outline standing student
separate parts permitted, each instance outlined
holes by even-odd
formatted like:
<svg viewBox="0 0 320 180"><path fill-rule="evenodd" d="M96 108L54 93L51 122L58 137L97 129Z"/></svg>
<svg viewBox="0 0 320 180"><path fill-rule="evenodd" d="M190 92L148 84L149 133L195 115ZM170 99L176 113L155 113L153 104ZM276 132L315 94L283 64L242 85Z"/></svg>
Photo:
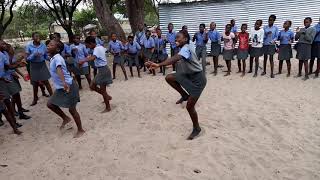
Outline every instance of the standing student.
<svg viewBox="0 0 320 180"><path fill-rule="evenodd" d="M290 60L293 56L292 53L292 49L291 44L293 43L294 39L294 34L290 29L292 22L288 20L284 22L283 26L283 30L280 31L278 37L279 42L280 40L279 53L278 57L279 63L279 69L278 74L280 74L282 73L283 61L286 61L287 67L287 77L289 77L291 73L291 64Z"/></svg>
<svg viewBox="0 0 320 180"><path fill-rule="evenodd" d="M297 54L297 58L299 61L299 72L297 76L297 77L301 77L302 75L302 68L304 64L305 70L305 75L304 80L305 80L309 79L308 66L308 62L311 58L311 54L312 46L313 41L316 34L316 29L313 27L311 27L312 19L309 17L308 17L304 19L304 25L305 27L300 29L298 26L297 31L295 38L296 42L298 40Z"/></svg>
<svg viewBox="0 0 320 180"><path fill-rule="evenodd" d="M86 78L89 85L91 84L91 77L89 69L89 65L88 62L86 62L81 65L78 63L80 62L84 60L85 60L88 55L88 52L85 46L85 45L80 43L80 35L74 35L73 38L73 44L70 45L71 52L74 59L74 70L75 76L79 86L79 89L82 89L81 79L81 75L85 75Z"/></svg>
<svg viewBox="0 0 320 180"><path fill-rule="evenodd" d="M140 55L138 54L141 49L141 47L138 42L134 41L134 37L132 36L128 36L128 43L126 44L125 49L127 53L127 55L131 77L133 77L133 73L132 66L135 65L137 69L139 79L140 78L141 78L139 65L139 61L138 56Z"/></svg>
<svg viewBox="0 0 320 180"><path fill-rule="evenodd" d="M313 71L313 65L316 58L317 60L317 69L315 73L315 77L317 77L319 76L320 66L320 19L319 17L319 22L313 27L316 29L316 33L312 46L312 54L310 64L310 68L309 73L310 75Z"/></svg>
<svg viewBox="0 0 320 180"><path fill-rule="evenodd" d="M276 48L276 39L277 41L279 31L277 26L274 25L275 19L276 21L276 16L274 15L270 15L268 22L268 25L264 26L264 44L263 48L264 54L264 60L262 76L266 74L266 69L268 57L269 56L270 63L271 69L271 78L274 78L274 56Z"/></svg>
<svg viewBox="0 0 320 180"><path fill-rule="evenodd" d="M63 43L64 45L64 47L61 53L61 56L65 59L67 67L69 72L71 73L74 68L74 61L71 57L71 50L69 45L65 43ZM57 41L61 41L61 34L56 32L53 35L53 39Z"/></svg>
<svg viewBox="0 0 320 180"><path fill-rule="evenodd" d="M32 34L32 38L33 40L31 44L30 42L26 48L27 60L29 64L30 62L30 74L33 87L33 101L31 105L32 106L36 105L38 100L38 95L37 97L38 92L38 88L40 84L40 83L44 84L48 91L51 97L52 93L53 94L51 86L48 80L50 79L50 74L45 61L48 59L46 46L42 43L41 44L39 33L36 32Z"/></svg>
<svg viewBox="0 0 320 180"><path fill-rule="evenodd" d="M252 42L252 45L250 51L250 69L248 73L252 73L253 61L254 59L255 61L255 69L254 76L252 77L257 77L258 70L259 66L259 57L263 55L263 49L264 31L261 27L262 25L262 20L257 20L254 27L251 32L250 34L250 38Z"/></svg>
<svg viewBox="0 0 320 180"><path fill-rule="evenodd" d="M230 21L231 27L231 32L235 34L236 35L238 31L238 27L237 27L235 19L233 19Z"/></svg>
<svg viewBox="0 0 320 180"><path fill-rule="evenodd" d="M177 105L187 100L186 110L187 109L192 121L193 125L193 130L187 139L192 140L200 134L201 130L198 120L198 116L196 111L195 106L202 92L206 85L207 81L205 75L202 71L202 66L199 62L197 58L196 54L194 50L189 44L190 40L187 32L185 31L180 31L177 35L176 42L177 40L177 47L181 48L179 53L170 58L163 62L158 64L150 62L147 63L153 70L162 66L166 66L175 63L177 63L176 73L166 75L166 79L167 83L172 87L181 95L181 99L177 101Z"/></svg>
<svg viewBox="0 0 320 180"><path fill-rule="evenodd" d="M144 61L146 62L151 60L152 58L152 57L154 50L155 44L154 40L151 36L151 31L147 30L146 32L146 36L143 40L142 44L143 50ZM152 72L154 76L155 75L155 71L154 70L150 71Z"/></svg>
<svg viewBox="0 0 320 180"><path fill-rule="evenodd" d="M188 31L188 26L184 25L182 27L182 31L186 31L188 33L189 39L191 39L190 36L191 37Z"/></svg>
<svg viewBox="0 0 320 180"><path fill-rule="evenodd" d="M248 58L249 48L249 33L247 33L247 24L242 24L241 27L241 31L242 32L238 33L237 38L239 41L239 45L237 54L239 73L243 72L242 73L241 77L245 76L246 64L246 59ZM241 67L241 60L242 62L242 70Z"/></svg>
<svg viewBox="0 0 320 180"><path fill-rule="evenodd" d="M138 27L138 30L135 35L135 40L140 46L141 48L142 46L142 42L145 37L144 25L142 24L141 23ZM138 56L139 60L140 70L143 66L145 72L146 70L146 68L144 62L143 53L143 49L140 49L138 52Z"/></svg>
<svg viewBox="0 0 320 180"><path fill-rule="evenodd" d="M101 46L97 45L95 40L94 37L87 37L85 41L87 48L89 48L93 50L93 54L92 55L87 57L86 61L94 61L96 66L98 70L97 74L93 80L90 86L91 90L95 91L100 94L102 95L106 107L103 113L111 111L110 100L112 100L112 97L107 93L106 89L107 85L112 84L112 79L111 72L108 66L107 65L107 59L105 54L106 50L103 46ZM85 61L81 61L81 63L85 63Z"/></svg>
<svg viewBox="0 0 320 180"><path fill-rule="evenodd" d="M196 42L196 54L200 62L200 59L202 64L204 74L206 71L206 49L207 51L206 45L208 41L208 35L205 31L205 24L200 24L199 27L199 31L195 33L194 37L193 38L193 42L197 41Z"/></svg>
<svg viewBox="0 0 320 180"><path fill-rule="evenodd" d="M121 68L125 77L125 80L129 80L128 79L124 65L124 60L121 53L124 49L123 45L121 41L117 40L117 36L116 33L112 33L111 36L111 41L109 42L108 49L110 53L114 56L113 65L113 79L116 79L116 69L117 65L120 65Z"/></svg>
<svg viewBox="0 0 320 180"><path fill-rule="evenodd" d="M225 76L229 76L231 72L231 60L233 59L235 44L235 39L236 37L234 33L232 32L231 31L231 24L227 24L225 28L225 32L224 32L222 37L223 39L224 44L223 57L226 63L227 67L227 72Z"/></svg>
<svg viewBox="0 0 320 180"><path fill-rule="evenodd" d="M102 40L98 38L97 32L95 30L91 30L89 33L89 36L94 37L95 40L97 45L102 46L104 46L104 41L102 41ZM91 67L93 69L94 77L97 75L97 67L96 69L95 64L93 61L89 61L91 62L87 62L89 63L89 67ZM93 51L92 53L92 50L88 49L88 53L92 55ZM90 71L90 68L89 69Z"/></svg>
<svg viewBox="0 0 320 180"><path fill-rule="evenodd" d="M218 63L218 59L221 52L221 37L220 33L216 30L216 24L215 22L211 22L210 27L210 29L208 33L208 38L210 39L211 43L211 55L213 56L213 60L214 70L212 73L215 75L217 75Z"/></svg>
<svg viewBox="0 0 320 180"><path fill-rule="evenodd" d="M67 67L64 58L60 54L64 48L64 44L60 41L51 40L48 46L48 52L51 58L50 61L50 71L52 79L55 89L54 93L47 103L47 107L63 119L62 125L61 125L60 129L63 129L67 123L68 123L72 120L59 108L68 108L70 113L72 116L77 126L78 130L74 137L77 138L83 135L85 132L82 127L80 116L76 108L77 103L80 102L79 89L77 85L74 81L67 69Z"/></svg>
<svg viewBox="0 0 320 180"><path fill-rule="evenodd" d="M157 33L157 37L155 39L155 49L153 54L153 58L152 58L155 63L160 63L167 59L168 57L166 50L166 45L165 41L162 37L162 33L161 30L158 30ZM165 66L161 66L163 67L160 67L160 74L161 72L164 76L165 74Z"/></svg>
<svg viewBox="0 0 320 180"><path fill-rule="evenodd" d="M170 51L171 57L172 57L179 52L179 50L177 46L176 45L176 32L172 29L174 29L174 25L171 23L169 23L168 26L168 33L166 35L166 42L170 44ZM175 71L175 64L172 64L173 68L173 71Z"/></svg>

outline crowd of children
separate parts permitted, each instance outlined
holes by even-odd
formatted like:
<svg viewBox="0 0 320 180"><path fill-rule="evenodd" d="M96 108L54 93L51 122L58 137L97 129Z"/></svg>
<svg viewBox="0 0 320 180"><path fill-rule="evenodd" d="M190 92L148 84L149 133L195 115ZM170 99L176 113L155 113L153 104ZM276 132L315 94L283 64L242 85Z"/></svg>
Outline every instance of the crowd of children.
<svg viewBox="0 0 320 180"><path fill-rule="evenodd" d="M218 59L221 53L226 64L227 70L225 76L231 75L231 64L234 59L238 60L238 72L243 77L246 73L253 73L257 78L259 67L259 57L264 56L262 76L266 75L268 59L271 69L270 77L274 79L274 56L278 51L279 69L277 75L282 73L283 60L287 65L287 76L291 75L292 44L296 41L297 58L299 62L298 78L302 76L302 67L306 68L304 77L306 81L313 72L314 61L317 60L317 67L314 77L318 77L320 69L320 22L313 27L311 25L312 21L311 17L304 18L304 28L297 28L296 35L290 28L292 24L289 20L284 22L282 31L275 25L276 15L270 15L267 25L263 26L262 20L257 20L252 30L248 32L248 24L242 24L239 33L234 19L225 26L225 32L219 32L216 28L216 22L211 22L209 31L204 24L199 24L199 30L191 39L187 26L183 26L181 31L175 33L173 23L168 24L168 32L164 35L159 27L153 31L147 30L142 24L134 36L130 35L126 40L119 39L116 33L112 33L106 49L105 44L97 35L96 31L92 31L82 44L80 35L74 35L71 44L62 43L60 33L50 34L50 39L45 44L41 42L39 34L35 32L32 36L32 41L27 44L24 55L15 54L13 48L4 41L0 41L0 110L10 124L16 134L22 134L18 129L22 125L16 122L16 114L21 119L31 119L25 113L29 111L23 108L20 95L21 87L18 79L19 75L27 80L26 76L19 71L20 67L27 66L31 84L33 88L33 101L30 106L36 106L38 99L38 89L40 88L43 96L50 96L47 107L63 119L61 129L72 120L59 108L68 108L78 128L75 137L80 137L84 132L76 105L80 102L79 89L82 89L81 76L85 76L91 90L95 91L103 97L105 105L104 113L111 110L110 102L112 98L107 92L107 88L116 78L117 64L121 67L125 80L129 80L125 66L129 66L131 77L135 76L133 66L137 71L137 75L141 79L141 68L145 71L149 70L150 74L156 75L156 69L160 68L160 73L165 75L167 66L171 64L174 72L166 76L167 83L180 93L181 99L177 100L177 105L187 100L187 108L193 123L193 130L188 139L192 139L199 135L201 129L199 125L195 105L206 85L207 43L211 41L211 54L213 58L214 71L211 73L217 76L219 64ZM112 73L109 68L106 53L110 53L113 57ZM246 70L246 61L249 56L249 71ZM166 50L166 46L170 47L170 59ZM49 82L50 77L55 90L53 91ZM45 61L50 61L49 69ZM90 74L93 69L93 80ZM195 43L195 47L191 45L191 41ZM0 125L4 125L2 119ZM49 95L45 94L47 89Z"/></svg>

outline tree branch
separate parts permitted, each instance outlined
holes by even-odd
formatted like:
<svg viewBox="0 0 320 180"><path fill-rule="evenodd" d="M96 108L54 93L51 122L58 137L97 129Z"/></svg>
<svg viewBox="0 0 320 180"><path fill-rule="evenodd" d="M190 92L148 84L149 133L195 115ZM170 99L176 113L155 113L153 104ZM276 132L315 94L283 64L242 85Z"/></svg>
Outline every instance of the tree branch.
<svg viewBox="0 0 320 180"><path fill-rule="evenodd" d="M6 29L7 27L11 22L13 18L13 8L17 0L12 0L12 4L10 5L9 10L10 16L6 23L4 24L3 29Z"/></svg>

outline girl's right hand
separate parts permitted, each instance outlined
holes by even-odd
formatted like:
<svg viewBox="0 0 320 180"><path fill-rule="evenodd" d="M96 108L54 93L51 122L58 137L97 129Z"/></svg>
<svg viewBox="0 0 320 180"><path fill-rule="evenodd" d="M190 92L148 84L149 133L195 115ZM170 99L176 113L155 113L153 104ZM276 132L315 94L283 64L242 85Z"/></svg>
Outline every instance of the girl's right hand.
<svg viewBox="0 0 320 180"><path fill-rule="evenodd" d="M64 91L68 93L70 92L70 88L68 84L66 83L63 84L64 88Z"/></svg>
<svg viewBox="0 0 320 180"><path fill-rule="evenodd" d="M296 30L296 32L300 32L300 27L297 27Z"/></svg>
<svg viewBox="0 0 320 180"><path fill-rule="evenodd" d="M154 69L152 70L159 68L160 67L159 64L151 62L152 61L149 61L144 64L150 69Z"/></svg>

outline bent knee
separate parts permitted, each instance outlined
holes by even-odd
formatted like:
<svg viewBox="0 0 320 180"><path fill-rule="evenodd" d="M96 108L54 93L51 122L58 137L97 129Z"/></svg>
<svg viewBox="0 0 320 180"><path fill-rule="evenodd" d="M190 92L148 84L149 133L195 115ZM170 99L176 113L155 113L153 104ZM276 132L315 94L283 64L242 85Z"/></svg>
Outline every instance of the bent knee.
<svg viewBox="0 0 320 180"><path fill-rule="evenodd" d="M166 81L169 82L175 81L175 79L174 75L170 74L168 74L165 78Z"/></svg>

